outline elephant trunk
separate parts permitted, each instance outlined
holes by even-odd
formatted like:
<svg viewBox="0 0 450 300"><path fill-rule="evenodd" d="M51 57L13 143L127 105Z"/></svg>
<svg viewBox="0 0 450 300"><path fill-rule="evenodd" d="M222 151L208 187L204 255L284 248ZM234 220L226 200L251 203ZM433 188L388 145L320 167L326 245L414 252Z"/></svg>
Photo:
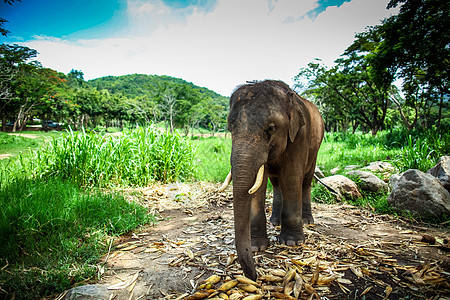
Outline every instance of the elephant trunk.
<svg viewBox="0 0 450 300"><path fill-rule="evenodd" d="M257 276L251 246L251 232L250 221L252 197L255 197L248 192L254 186L256 175L256 169L253 165L253 158L251 154L246 154L236 155L233 152L232 174L233 182L233 186L235 233L235 240L238 257L238 260L246 276L251 279L256 280Z"/></svg>

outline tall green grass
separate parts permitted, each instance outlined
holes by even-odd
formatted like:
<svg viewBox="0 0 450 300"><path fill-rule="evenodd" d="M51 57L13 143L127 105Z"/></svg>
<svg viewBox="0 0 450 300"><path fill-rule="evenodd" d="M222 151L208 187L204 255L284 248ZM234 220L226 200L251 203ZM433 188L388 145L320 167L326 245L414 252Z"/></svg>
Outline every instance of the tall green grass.
<svg viewBox="0 0 450 300"><path fill-rule="evenodd" d="M108 246L107 239L112 236L122 234L131 230L142 224L152 222L153 218L144 207L129 201L122 195L110 192L106 193L95 190L85 194L75 185L66 181L52 180L46 182L20 179L0 188L1 205L0 216L0 266L5 268L0 268L0 299L2 292L17 299L37 299L43 296L62 291L73 284L93 277L97 271L97 265L101 255L106 253Z"/></svg>
<svg viewBox="0 0 450 300"><path fill-rule="evenodd" d="M194 149L190 143L177 134L163 133L151 128L140 128L132 131L125 131L121 136L103 135L81 131L77 132L69 131L60 138L55 138L42 148L32 151L30 158L26 163L20 165L22 169L35 177L48 178L58 178L71 181L81 186L87 186L91 185L100 187L121 186L142 186L154 181L166 182L187 179L193 176L194 170Z"/></svg>
<svg viewBox="0 0 450 300"><path fill-rule="evenodd" d="M196 165L196 179L200 181L217 182L215 183L224 181L231 168L230 162L231 148L231 139L209 137L211 138L201 138L193 142L196 147L197 158Z"/></svg>
<svg viewBox="0 0 450 300"><path fill-rule="evenodd" d="M179 135L159 132L151 128L142 129L128 131L119 136L97 134L83 131L77 132L70 131L52 139L41 147L22 154L0 165L0 298L37 299L52 293L60 292L74 284L95 276L100 256L106 252L110 237L122 234L154 220L148 213L146 208L126 199L123 195L111 191L102 193L100 189L121 186L141 186L153 181L165 182L193 178L195 165L195 148Z"/></svg>

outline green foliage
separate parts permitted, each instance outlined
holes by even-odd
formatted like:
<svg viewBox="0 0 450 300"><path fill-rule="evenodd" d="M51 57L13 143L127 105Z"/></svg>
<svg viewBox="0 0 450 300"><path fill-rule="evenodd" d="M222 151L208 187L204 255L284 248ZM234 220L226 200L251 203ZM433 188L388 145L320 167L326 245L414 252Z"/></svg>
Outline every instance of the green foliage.
<svg viewBox="0 0 450 300"><path fill-rule="evenodd" d="M370 134L363 134L359 132L353 134L343 132L345 133L326 133L318 155L317 164L323 171L327 172L334 168L339 167L340 171L337 172L342 173L347 165L357 165L361 167L368 165L371 162L380 160L383 161L394 159L401 151L397 148L389 149L383 145L383 134L381 134L377 137L374 137Z"/></svg>
<svg viewBox="0 0 450 300"><path fill-rule="evenodd" d="M313 183L311 191L311 200L314 202L320 203L331 204L337 203L336 198L336 196L329 191L321 184L317 182L315 184Z"/></svg>
<svg viewBox="0 0 450 300"><path fill-rule="evenodd" d="M403 172L409 169L418 169L424 172L426 172L435 165L437 160L436 153L429 145L426 139L418 138L414 140L411 136L408 136L408 141L406 146L402 147L401 158L397 162Z"/></svg>
<svg viewBox="0 0 450 300"><path fill-rule="evenodd" d="M448 100L449 90L450 50L448 46L450 21L448 17L448 0L391 0L388 9L401 4L399 13L388 18L379 25L367 27L365 32L355 34L355 40L335 62L335 66L331 68L324 66L319 59L312 62L306 68L302 68L295 79L297 87L301 89L302 93L317 103L324 117L327 131L344 130L350 127L366 130L371 130L374 135L380 130L399 125L405 126L409 130L416 128L431 129L433 125L442 130L449 130L449 112L450 104ZM402 81L401 88L397 83Z"/></svg>
<svg viewBox="0 0 450 300"><path fill-rule="evenodd" d="M106 241L108 237L122 234L142 224L154 221L144 207L126 200L123 195L109 192L105 193L93 190L87 195L71 183L58 180L51 180L47 182L17 179L0 188L0 204L2 208L0 215L0 264L5 267L0 270L0 287L18 299L38 299L43 296L62 291L68 288L75 282L79 282L92 277L96 274L96 266L101 255L107 251Z"/></svg>
<svg viewBox="0 0 450 300"><path fill-rule="evenodd" d="M202 138L194 142L196 143L198 161L197 162L197 168L196 179L201 181L218 182L223 182L231 169L230 161L231 149L231 139L215 138Z"/></svg>
<svg viewBox="0 0 450 300"><path fill-rule="evenodd" d="M118 185L135 185L142 186L154 181L168 182L190 178L194 171L194 150L191 144L176 133L172 134L167 132L163 133L151 128L140 128L135 130L127 131L120 135L102 135L84 131L78 132L69 131L60 138L55 138L41 149L33 150L29 159L20 166L37 177L46 178L58 178L71 181L81 186L92 185L102 187Z"/></svg>

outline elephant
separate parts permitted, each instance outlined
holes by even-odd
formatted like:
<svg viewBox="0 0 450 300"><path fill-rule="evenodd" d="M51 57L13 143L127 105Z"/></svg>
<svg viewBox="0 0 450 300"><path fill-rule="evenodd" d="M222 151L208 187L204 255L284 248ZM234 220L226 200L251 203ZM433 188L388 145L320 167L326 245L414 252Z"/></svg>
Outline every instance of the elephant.
<svg viewBox="0 0 450 300"><path fill-rule="evenodd" d="M304 242L303 223L309 224L314 222L311 210L311 185L314 174L318 151L324 135L324 122L316 106L293 91L288 85L281 81L267 80L243 84L233 92L230 98L230 108L227 123L232 136L231 171L219 191L223 191L233 179L233 207L235 226L235 241L239 262L246 276L255 281L257 275L252 252L263 251L269 246L266 227L265 200L268 178L273 186L273 205L270 223L282 226L278 239L280 243L291 246Z"/></svg>

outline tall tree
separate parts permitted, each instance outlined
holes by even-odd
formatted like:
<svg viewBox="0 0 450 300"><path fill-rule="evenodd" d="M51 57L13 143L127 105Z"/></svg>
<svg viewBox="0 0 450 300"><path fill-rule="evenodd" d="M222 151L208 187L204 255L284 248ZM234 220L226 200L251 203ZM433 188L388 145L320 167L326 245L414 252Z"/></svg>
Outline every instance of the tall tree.
<svg viewBox="0 0 450 300"><path fill-rule="evenodd" d="M406 98L403 104L416 110L421 117L425 119L432 106L439 106L438 126L440 122L444 105L444 99L449 97L450 93L450 3L446 0L391 0L387 8L391 8L401 5L399 14L386 19L378 30L382 38L381 42L375 53L373 61L376 71L390 69L398 79L403 80Z"/></svg>
<svg viewBox="0 0 450 300"><path fill-rule="evenodd" d="M5 126L7 118L13 118L13 114L15 111L18 104L13 102L18 101L16 97L15 89L17 86L16 81L23 76L27 64L36 64L29 61L37 55L37 51L23 46L15 45L1 44L0 47L0 117L2 121L2 126Z"/></svg>

